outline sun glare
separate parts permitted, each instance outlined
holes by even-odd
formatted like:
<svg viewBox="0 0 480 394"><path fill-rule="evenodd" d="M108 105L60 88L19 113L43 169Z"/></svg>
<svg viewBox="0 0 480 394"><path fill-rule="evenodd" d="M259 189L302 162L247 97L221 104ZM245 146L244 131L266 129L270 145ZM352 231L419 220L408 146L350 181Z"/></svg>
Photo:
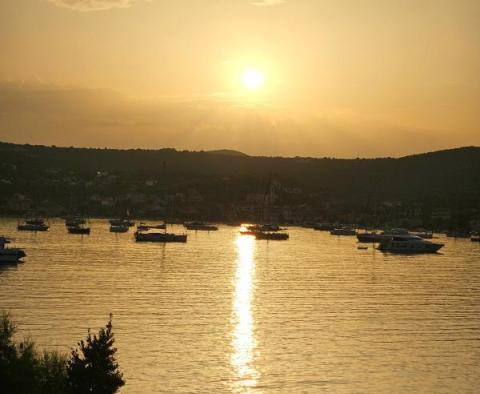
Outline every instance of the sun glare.
<svg viewBox="0 0 480 394"><path fill-rule="evenodd" d="M251 90L256 90L260 88L263 84L264 82L264 75L259 70L251 68L247 69L245 69L242 74L242 79L243 85L247 88Z"/></svg>

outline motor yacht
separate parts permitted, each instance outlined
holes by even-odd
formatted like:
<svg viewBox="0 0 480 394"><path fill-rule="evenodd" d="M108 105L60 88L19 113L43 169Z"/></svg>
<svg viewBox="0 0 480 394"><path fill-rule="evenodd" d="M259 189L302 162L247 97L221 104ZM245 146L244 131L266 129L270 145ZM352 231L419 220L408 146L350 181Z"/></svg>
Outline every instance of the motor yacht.
<svg viewBox="0 0 480 394"><path fill-rule="evenodd" d="M136 231L134 234L136 242L157 242L161 243L172 242L176 242L187 243L187 234L177 234L162 232L150 232Z"/></svg>
<svg viewBox="0 0 480 394"><path fill-rule="evenodd" d="M445 245L438 243L434 243L425 240L420 237L413 235L396 235L391 237L380 242L378 249L383 252L398 253L410 254L427 253L435 253Z"/></svg>

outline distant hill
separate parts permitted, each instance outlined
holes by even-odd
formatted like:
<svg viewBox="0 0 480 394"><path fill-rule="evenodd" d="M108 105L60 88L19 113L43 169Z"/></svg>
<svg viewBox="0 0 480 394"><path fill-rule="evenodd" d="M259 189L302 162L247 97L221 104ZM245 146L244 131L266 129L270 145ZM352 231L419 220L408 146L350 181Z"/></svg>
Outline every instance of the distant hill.
<svg viewBox="0 0 480 394"><path fill-rule="evenodd" d="M230 156L244 156L244 157L248 156L248 155L242 152L234 150L222 149L224 150L217 150L207 151L206 153L221 155Z"/></svg>
<svg viewBox="0 0 480 394"><path fill-rule="evenodd" d="M463 216L475 217L480 211L480 147L467 147L394 158L358 159L257 157L227 150L208 152L178 151L174 149L147 150L135 149L128 150L69 148L23 145L0 143L0 211L9 212L13 194L23 196L35 206L39 201L53 201L60 206L87 204L89 210L96 214L115 211L121 207L134 208L141 212L179 198L181 202L175 202L176 210L183 203L185 215L209 217L213 215L228 216L224 211L232 210L234 206L242 206L242 212L235 215L253 215L252 201L263 201L258 196L264 194L270 178L279 185L274 197L278 206L289 207L291 215L300 216L293 209L301 210L303 216L338 218L352 221L363 215L378 215L378 206L383 205L406 207L401 215L420 215L430 217L433 208L451 212L440 215L452 217L452 212L462 212ZM91 201L103 201L101 206Z"/></svg>

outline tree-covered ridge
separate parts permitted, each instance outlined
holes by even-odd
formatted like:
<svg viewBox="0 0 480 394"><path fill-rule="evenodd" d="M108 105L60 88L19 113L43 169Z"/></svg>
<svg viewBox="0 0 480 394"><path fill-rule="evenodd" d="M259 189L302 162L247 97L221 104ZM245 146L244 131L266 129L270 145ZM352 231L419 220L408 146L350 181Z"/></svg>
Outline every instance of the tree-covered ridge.
<svg viewBox="0 0 480 394"><path fill-rule="evenodd" d="M447 225L458 216L470 219L478 218L480 195L480 147L467 147L397 158L359 159L257 157L200 152L178 151L171 149L149 150L130 150L67 148L10 144L2 143L0 147L0 185L2 189L0 208L3 213L21 213L22 209L43 210L50 214L79 210L91 215L109 216L128 209L136 216L174 216L185 218L202 218L216 220L245 220L253 217L266 190L269 177L273 180L268 192L275 216L288 222L297 222L317 218L357 222L413 218L426 225L436 222Z"/></svg>

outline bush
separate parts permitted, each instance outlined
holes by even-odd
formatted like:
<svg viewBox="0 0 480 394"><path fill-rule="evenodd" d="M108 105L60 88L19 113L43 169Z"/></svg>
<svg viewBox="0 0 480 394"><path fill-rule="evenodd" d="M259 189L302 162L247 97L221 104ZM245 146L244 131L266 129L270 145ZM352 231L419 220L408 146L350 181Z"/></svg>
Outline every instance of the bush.
<svg viewBox="0 0 480 394"><path fill-rule="evenodd" d="M7 312L3 312L0 324L0 393L5 394L101 394L114 394L125 382L114 357L117 349L113 347L114 339L112 328L111 316L105 328L100 329L98 335L91 336L89 331L86 341L79 341L80 350L72 350L70 359L58 353L45 351L38 353L32 340L27 339L17 344L12 340L17 328Z"/></svg>

